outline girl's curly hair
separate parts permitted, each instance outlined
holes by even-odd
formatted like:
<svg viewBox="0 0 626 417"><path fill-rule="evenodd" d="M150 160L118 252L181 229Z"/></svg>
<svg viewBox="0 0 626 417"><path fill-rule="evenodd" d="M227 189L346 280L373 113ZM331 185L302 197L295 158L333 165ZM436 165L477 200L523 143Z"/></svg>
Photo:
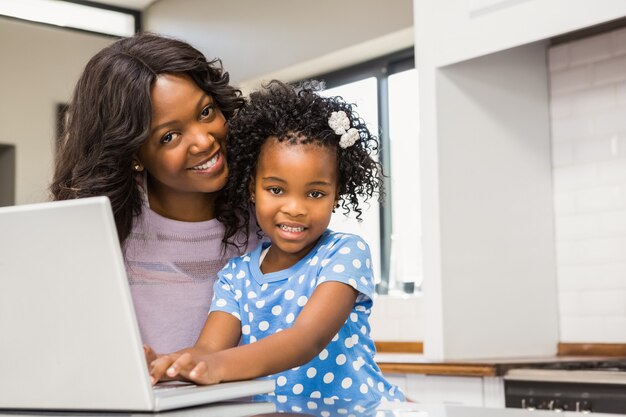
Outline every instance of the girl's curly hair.
<svg viewBox="0 0 626 417"><path fill-rule="evenodd" d="M251 94L247 102L230 121L230 132L228 146L229 177L223 194L218 202L218 218L225 226L224 245L246 246L252 209L250 200L249 181L254 176L261 148L268 138L275 137L281 142L297 144L315 144L333 149L337 154L339 204L345 215L354 210L357 220L361 220L363 202L375 195L383 196L383 173L381 164L371 157L380 150L377 138L369 131L364 122L354 110L353 105L345 102L341 97L324 97L318 94L323 85L316 81L308 81L297 86L293 86L274 80L260 90ZM329 126L328 119L335 111L344 111L359 134L359 139L351 146L345 149L338 146L340 137Z"/></svg>
<svg viewBox="0 0 626 417"><path fill-rule="evenodd" d="M118 40L95 55L87 64L75 88L68 112L68 118L62 143L56 157L54 177L50 189L53 200L62 200L94 196L108 196L111 202L120 241L122 244L131 231L133 218L141 212L141 200L132 168L133 156L150 134L152 109L150 96L151 88L159 75L166 74L186 75L214 99L227 120L244 102L240 91L230 86L228 73L223 71L221 60L208 61L202 53L185 42L149 33L144 33Z"/></svg>

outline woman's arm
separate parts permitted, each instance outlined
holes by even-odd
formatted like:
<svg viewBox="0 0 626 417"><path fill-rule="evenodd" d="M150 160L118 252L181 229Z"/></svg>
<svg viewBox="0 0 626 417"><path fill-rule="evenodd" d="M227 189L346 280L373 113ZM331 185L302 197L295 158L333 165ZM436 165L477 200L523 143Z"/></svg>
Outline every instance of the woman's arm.
<svg viewBox="0 0 626 417"><path fill-rule="evenodd" d="M229 314L223 313L215 317L217 324L210 326L211 316L218 313L212 313L195 347L170 361L155 360L152 373L153 377L167 372L168 377L181 377L200 384L212 384L227 381L251 379L283 371L307 363L323 350L346 321L356 300L357 291L347 284L330 281L319 285L310 298L292 327L248 345L235 347L238 339L232 344L234 334L212 340L212 336L221 331L231 331L222 316ZM240 324L236 318L232 316L232 320Z"/></svg>

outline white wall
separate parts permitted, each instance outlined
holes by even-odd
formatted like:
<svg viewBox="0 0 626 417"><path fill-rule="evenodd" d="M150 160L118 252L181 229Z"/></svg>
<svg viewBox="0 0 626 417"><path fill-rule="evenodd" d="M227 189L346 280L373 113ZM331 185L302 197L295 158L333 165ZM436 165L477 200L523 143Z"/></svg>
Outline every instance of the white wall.
<svg viewBox="0 0 626 417"><path fill-rule="evenodd" d="M200 0L161 0L148 8L144 17L145 29L178 37L191 43L210 57L220 57L235 84L296 66L300 69L300 77L315 75L317 70L308 68L302 64L349 48L362 43L379 39L413 27L412 0L341 0L320 0L313 2L286 0L261 1L257 0L235 0L219 2ZM342 53L334 55L335 64L333 69L350 64L353 57ZM370 52L380 55L392 51L382 50L375 45Z"/></svg>
<svg viewBox="0 0 626 417"><path fill-rule="evenodd" d="M420 342L424 340L424 328L429 319L424 313L423 302L423 298L421 294L416 294L412 295L377 295L375 299L370 319L371 331L372 338L377 341L410 342Z"/></svg>
<svg viewBox="0 0 626 417"><path fill-rule="evenodd" d="M555 46L550 49L552 137L560 318L560 339L564 342L626 343L626 28Z"/></svg>
<svg viewBox="0 0 626 417"><path fill-rule="evenodd" d="M0 18L0 55L2 59L0 70L0 143L16 145L16 204L21 204L46 200L48 196L47 188L51 180L53 169L53 154L56 124L56 104L69 101L74 86L87 60L100 49L112 42L112 38L87 34L4 18Z"/></svg>

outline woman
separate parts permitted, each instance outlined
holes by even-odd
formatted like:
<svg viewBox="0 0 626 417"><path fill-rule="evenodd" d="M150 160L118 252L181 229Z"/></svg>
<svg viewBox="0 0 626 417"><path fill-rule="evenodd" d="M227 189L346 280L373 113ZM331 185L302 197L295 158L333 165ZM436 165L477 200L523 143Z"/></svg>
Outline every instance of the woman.
<svg viewBox="0 0 626 417"><path fill-rule="evenodd" d="M58 152L51 192L55 200L105 195L110 199L124 256L133 300L143 341L159 352L171 352L194 343L208 314L217 272L229 259L257 245L256 233L251 233L248 247L222 246L224 227L217 219L216 201L227 179L226 144L228 120L244 101L239 91L230 86L228 73L223 71L220 60L208 61L202 53L186 43L152 34L140 34L116 42L102 50L89 61L78 82L69 109L63 144Z"/></svg>

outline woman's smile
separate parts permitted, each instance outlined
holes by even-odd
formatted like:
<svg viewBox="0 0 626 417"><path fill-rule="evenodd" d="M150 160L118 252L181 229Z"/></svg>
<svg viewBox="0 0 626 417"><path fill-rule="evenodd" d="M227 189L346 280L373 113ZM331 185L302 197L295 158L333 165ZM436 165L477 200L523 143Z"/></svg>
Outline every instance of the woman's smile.
<svg viewBox="0 0 626 417"><path fill-rule="evenodd" d="M189 169L202 174L212 174L221 170L224 166L224 159L220 150L216 154L209 159L204 161L197 165L190 168Z"/></svg>

